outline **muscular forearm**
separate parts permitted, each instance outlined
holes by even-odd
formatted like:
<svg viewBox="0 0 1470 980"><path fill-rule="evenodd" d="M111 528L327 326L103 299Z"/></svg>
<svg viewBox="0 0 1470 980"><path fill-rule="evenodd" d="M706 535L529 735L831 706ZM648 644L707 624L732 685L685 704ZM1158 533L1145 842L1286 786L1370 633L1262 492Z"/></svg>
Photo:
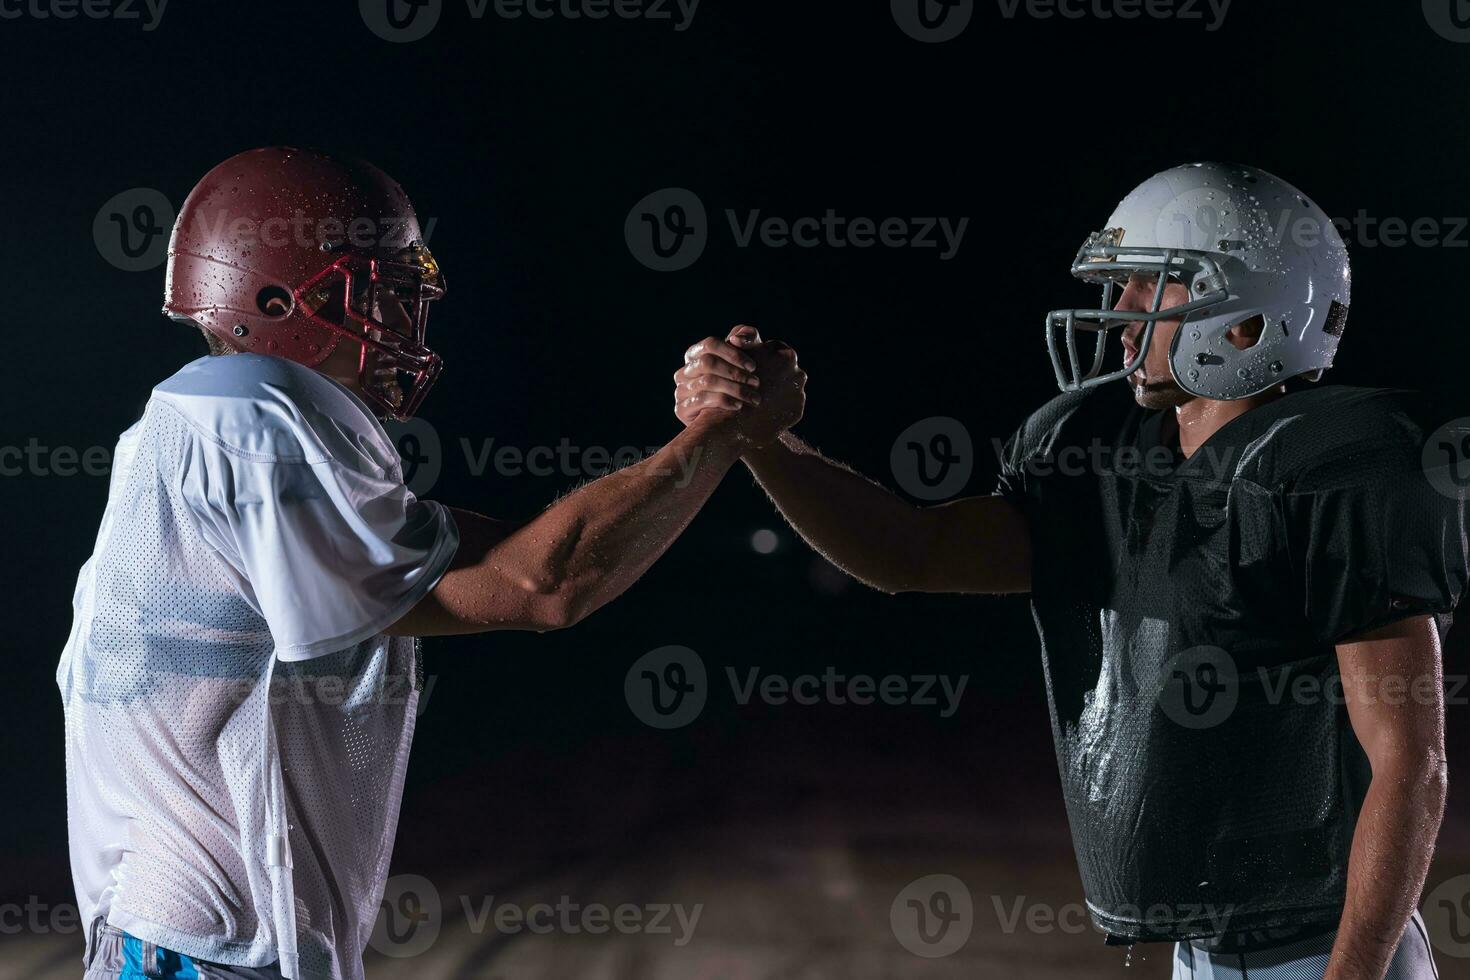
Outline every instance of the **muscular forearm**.
<svg viewBox="0 0 1470 980"><path fill-rule="evenodd" d="M1446 778L1443 760L1427 757L1378 764L1358 823L1350 859L1348 894L1341 926L1325 980L1383 980L1423 888L1441 822L1446 796Z"/></svg>
<svg viewBox="0 0 1470 980"><path fill-rule="evenodd" d="M779 510L809 545L839 567L868 585L890 593L914 588L919 578L921 511L891 491L817 452L788 432L773 445L745 453L744 460Z"/></svg>
<svg viewBox="0 0 1470 980"><path fill-rule="evenodd" d="M522 530L536 550L538 541L549 544L553 559L543 564L550 579L541 586L565 601L575 622L626 591L685 529L739 456L740 448L730 427L721 418L711 418L702 425L691 426L651 457L583 487L559 501Z"/></svg>
<svg viewBox="0 0 1470 980"><path fill-rule="evenodd" d="M553 629L572 625L628 589L684 530L740 454L741 445L728 416L711 413L649 458L581 487L514 531L480 516L460 511L461 545L454 564L429 596L391 631L416 635L469 633L500 629Z"/></svg>

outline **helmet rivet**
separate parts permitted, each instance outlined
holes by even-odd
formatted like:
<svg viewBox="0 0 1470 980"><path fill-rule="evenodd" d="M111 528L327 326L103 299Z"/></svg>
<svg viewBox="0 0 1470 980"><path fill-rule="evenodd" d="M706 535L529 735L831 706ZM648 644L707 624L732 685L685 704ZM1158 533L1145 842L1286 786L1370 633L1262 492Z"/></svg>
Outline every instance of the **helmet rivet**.
<svg viewBox="0 0 1470 980"><path fill-rule="evenodd" d="M249 333L248 328L243 324L238 324L234 326L233 331L234 335L238 337L244 337Z"/></svg>
<svg viewBox="0 0 1470 980"><path fill-rule="evenodd" d="M1191 331L1191 339L1196 341L1201 339L1201 334L1199 330Z"/></svg>
<svg viewBox="0 0 1470 980"><path fill-rule="evenodd" d="M1189 378L1192 380L1197 380L1199 376L1199 371L1191 369L1188 373Z"/></svg>
<svg viewBox="0 0 1470 980"><path fill-rule="evenodd" d="M1236 372L1240 378L1245 379L1249 377L1249 372L1246 368L1241 368Z"/></svg>
<svg viewBox="0 0 1470 980"><path fill-rule="evenodd" d="M1279 373L1285 368L1281 361L1273 361L1270 366L1271 370L1275 373Z"/></svg>
<svg viewBox="0 0 1470 980"><path fill-rule="evenodd" d="M1202 365L1207 363L1209 355L1203 351L1196 354L1196 362Z"/></svg>

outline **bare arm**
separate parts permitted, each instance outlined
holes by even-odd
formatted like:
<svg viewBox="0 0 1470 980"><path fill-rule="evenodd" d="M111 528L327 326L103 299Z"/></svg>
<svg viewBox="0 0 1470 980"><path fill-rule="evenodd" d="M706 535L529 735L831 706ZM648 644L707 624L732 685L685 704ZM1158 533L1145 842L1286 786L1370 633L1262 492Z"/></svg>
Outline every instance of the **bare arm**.
<svg viewBox="0 0 1470 980"><path fill-rule="evenodd" d="M1350 859L1347 901L1325 980L1382 980L1422 892L1440 826L1447 794L1442 667L1438 632L1428 616L1403 620L1336 647L1351 724L1372 765L1372 781L1357 827Z"/></svg>
<svg viewBox="0 0 1470 980"><path fill-rule="evenodd" d="M862 582L885 592L1025 593L1029 591L1031 566L1029 530L1025 516L1010 502L998 496L968 498L932 507L919 507L843 465L825 457L788 432L776 441L745 453L744 460L779 510L811 547ZM690 425L707 409L750 405L771 392L771 385L758 385L745 369L750 353L763 347L754 327L737 326L725 340L710 337L686 350L686 364L675 373L675 413Z"/></svg>
<svg viewBox="0 0 1470 980"><path fill-rule="evenodd" d="M571 626L629 588L684 530L739 455L747 440L729 413L710 413L651 457L587 485L561 499L525 525L515 528L467 511L455 511L461 535L460 547L450 568L431 593L387 632L415 636L473 633L499 629L547 630Z"/></svg>
<svg viewBox="0 0 1470 980"><path fill-rule="evenodd" d="M841 464L828 459L788 432L772 445L746 452L743 459L782 514L815 550L859 580L884 592L1024 593L1030 590L1030 545L1026 519L1012 503L998 496L972 497L930 507L917 506Z"/></svg>

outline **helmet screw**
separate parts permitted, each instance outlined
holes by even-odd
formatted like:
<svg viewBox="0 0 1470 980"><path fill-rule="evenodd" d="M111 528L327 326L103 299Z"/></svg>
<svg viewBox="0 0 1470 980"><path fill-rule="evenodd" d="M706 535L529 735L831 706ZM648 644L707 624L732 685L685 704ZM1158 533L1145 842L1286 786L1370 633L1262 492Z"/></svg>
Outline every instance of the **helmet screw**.
<svg viewBox="0 0 1470 980"><path fill-rule="evenodd" d="M1196 362L1202 365L1207 363L1209 355L1203 351L1196 354Z"/></svg>
<svg viewBox="0 0 1470 980"><path fill-rule="evenodd" d="M238 337L244 337L249 333L248 328L243 324L238 324L234 326L233 331L234 335Z"/></svg>
<svg viewBox="0 0 1470 980"><path fill-rule="evenodd" d="M1199 330L1191 331L1191 339L1196 341L1201 338L1201 334Z"/></svg>
<svg viewBox="0 0 1470 980"><path fill-rule="evenodd" d="M1193 380L1197 380L1199 376L1199 371L1194 369L1193 369L1188 372L1189 379Z"/></svg>
<svg viewBox="0 0 1470 980"><path fill-rule="evenodd" d="M1275 361L1269 366L1274 373L1279 373L1285 368L1281 361Z"/></svg>

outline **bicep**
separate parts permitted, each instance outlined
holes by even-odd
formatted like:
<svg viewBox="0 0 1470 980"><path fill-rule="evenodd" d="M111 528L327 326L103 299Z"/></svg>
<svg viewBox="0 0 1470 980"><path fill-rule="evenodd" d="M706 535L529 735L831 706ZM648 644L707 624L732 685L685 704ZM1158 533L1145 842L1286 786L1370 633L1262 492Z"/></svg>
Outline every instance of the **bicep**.
<svg viewBox="0 0 1470 980"><path fill-rule="evenodd" d="M1444 701L1439 628L1431 615L1404 618L1336 644L1345 701L1353 729L1376 771L1401 760L1444 759Z"/></svg>
<svg viewBox="0 0 1470 980"><path fill-rule="evenodd" d="M921 510L919 523L922 546L918 591L984 594L1024 594L1031 590L1031 554L1030 531L1027 517L1016 503L1000 494L966 498Z"/></svg>

